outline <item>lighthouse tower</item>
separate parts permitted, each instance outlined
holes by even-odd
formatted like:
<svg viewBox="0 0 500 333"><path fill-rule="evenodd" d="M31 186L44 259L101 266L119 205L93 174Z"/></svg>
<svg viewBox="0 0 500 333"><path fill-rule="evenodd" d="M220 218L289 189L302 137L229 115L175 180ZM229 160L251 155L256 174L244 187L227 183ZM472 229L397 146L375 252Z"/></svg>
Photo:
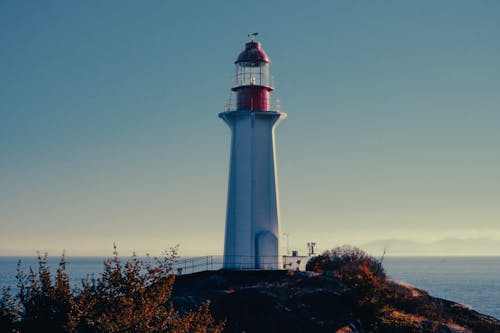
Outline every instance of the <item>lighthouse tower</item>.
<svg viewBox="0 0 500 333"><path fill-rule="evenodd" d="M223 269L280 269L282 264L279 240L279 202L277 182L274 131L279 122L286 117L286 114L270 108L270 94L273 90L270 80L269 67L270 61L260 44L252 38L245 46L235 62L236 68L235 85L232 90L236 96L236 108L219 114L231 129L232 134L224 252Z"/></svg>

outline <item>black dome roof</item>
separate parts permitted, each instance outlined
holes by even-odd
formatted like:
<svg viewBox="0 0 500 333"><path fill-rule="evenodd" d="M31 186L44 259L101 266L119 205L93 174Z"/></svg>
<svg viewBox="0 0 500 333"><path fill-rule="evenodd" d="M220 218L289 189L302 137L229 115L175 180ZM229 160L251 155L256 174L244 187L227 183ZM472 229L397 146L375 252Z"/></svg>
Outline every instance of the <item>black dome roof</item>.
<svg viewBox="0 0 500 333"><path fill-rule="evenodd" d="M255 63L257 66L257 63L270 63L269 57L267 55L261 48L261 44L259 42L252 41L245 43L245 50L240 53L234 64L243 63Z"/></svg>

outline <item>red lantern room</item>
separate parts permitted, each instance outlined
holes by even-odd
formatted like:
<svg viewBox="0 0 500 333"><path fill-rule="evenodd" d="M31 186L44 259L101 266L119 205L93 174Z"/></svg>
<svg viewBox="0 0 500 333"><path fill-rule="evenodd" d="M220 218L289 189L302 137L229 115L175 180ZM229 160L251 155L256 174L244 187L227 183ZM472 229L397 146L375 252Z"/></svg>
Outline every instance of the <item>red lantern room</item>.
<svg viewBox="0 0 500 333"><path fill-rule="evenodd" d="M270 109L270 93L274 89L271 87L269 69L270 61L268 57L261 47L261 44L253 39L245 44L245 51L242 51L235 62L236 68L236 76L235 85L231 90L235 92L236 96L236 110L260 110L264 111Z"/></svg>

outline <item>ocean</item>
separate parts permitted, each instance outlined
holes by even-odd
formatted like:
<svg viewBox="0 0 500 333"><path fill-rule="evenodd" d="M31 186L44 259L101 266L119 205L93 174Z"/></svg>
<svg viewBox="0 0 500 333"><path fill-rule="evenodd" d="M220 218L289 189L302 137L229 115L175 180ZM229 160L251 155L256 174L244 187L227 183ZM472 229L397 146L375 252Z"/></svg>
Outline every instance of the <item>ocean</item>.
<svg viewBox="0 0 500 333"><path fill-rule="evenodd" d="M479 312L500 319L500 257L385 257L383 265L390 278L408 283L426 291L433 296L446 299L467 305ZM104 257L69 257L67 270L70 277L71 284L77 286L86 275L98 277L103 268ZM16 289L16 275L17 261L21 258L22 268L26 273L30 266L37 269L37 260L33 257L0 257L0 287L10 287L14 293ZM220 269L220 257L207 257L200 261L199 269ZM49 257L49 262L52 272L56 270L60 257ZM187 264L183 263L183 267Z"/></svg>

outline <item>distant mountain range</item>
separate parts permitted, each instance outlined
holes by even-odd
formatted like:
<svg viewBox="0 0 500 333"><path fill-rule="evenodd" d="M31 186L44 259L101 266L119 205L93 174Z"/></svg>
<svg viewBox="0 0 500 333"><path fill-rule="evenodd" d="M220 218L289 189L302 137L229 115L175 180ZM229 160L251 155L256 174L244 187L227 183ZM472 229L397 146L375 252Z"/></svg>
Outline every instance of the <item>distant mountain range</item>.
<svg viewBox="0 0 500 333"><path fill-rule="evenodd" d="M404 239L389 239L372 241L359 246L366 251L376 256L383 253L385 247L387 255L415 256L422 255L464 256L471 255L483 255L488 256L493 255L500 256L500 240L485 238L468 238L464 239L456 238L446 238L432 242L421 242Z"/></svg>

